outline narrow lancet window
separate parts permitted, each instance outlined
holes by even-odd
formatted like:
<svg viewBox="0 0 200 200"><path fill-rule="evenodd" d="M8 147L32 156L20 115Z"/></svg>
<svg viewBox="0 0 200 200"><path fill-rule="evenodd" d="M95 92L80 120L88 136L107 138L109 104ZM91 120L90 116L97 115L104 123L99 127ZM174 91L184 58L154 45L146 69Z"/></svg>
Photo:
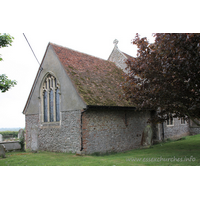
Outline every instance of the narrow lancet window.
<svg viewBox="0 0 200 200"><path fill-rule="evenodd" d="M54 99L53 94L53 90L51 90L49 96L50 102L49 100L50 104L50 109L49 107L50 111L50 122L53 122L54 120L54 100L53 102Z"/></svg>
<svg viewBox="0 0 200 200"><path fill-rule="evenodd" d="M44 122L48 122L48 115L47 102L47 91L44 91L44 98L43 96L44 100Z"/></svg>
<svg viewBox="0 0 200 200"><path fill-rule="evenodd" d="M59 103L59 89L57 89L56 92L56 121L60 121L60 109L59 106L60 108Z"/></svg>

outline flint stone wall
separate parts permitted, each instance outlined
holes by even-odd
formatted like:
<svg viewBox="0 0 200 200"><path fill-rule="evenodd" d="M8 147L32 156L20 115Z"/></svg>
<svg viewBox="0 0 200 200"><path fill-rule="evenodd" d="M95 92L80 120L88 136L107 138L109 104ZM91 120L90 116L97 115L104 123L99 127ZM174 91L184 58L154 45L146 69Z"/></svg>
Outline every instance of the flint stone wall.
<svg viewBox="0 0 200 200"><path fill-rule="evenodd" d="M190 134L193 135L200 134L200 127L197 125L191 120L190 119L189 124ZM194 120L198 123L200 123L200 119L199 121Z"/></svg>
<svg viewBox="0 0 200 200"><path fill-rule="evenodd" d="M119 152L129 150L140 147L141 143L142 135L144 130L147 125L147 121L150 116L150 111L143 111L138 112L138 111L106 109L89 109L87 112L83 113L82 121L83 123L83 132L82 130L83 138L83 151L87 154L98 152L104 153L107 152Z"/></svg>
<svg viewBox="0 0 200 200"><path fill-rule="evenodd" d="M164 125L164 137L165 139L169 138L172 139L176 139L186 136L190 134L190 131L188 123L186 121L186 124L181 124L181 120L177 119L179 118L174 118L174 125L172 126L167 126L165 122Z"/></svg>
<svg viewBox="0 0 200 200"><path fill-rule="evenodd" d="M197 127L190 127L189 130L190 130L190 134L193 135L200 134L200 126L199 128Z"/></svg>
<svg viewBox="0 0 200 200"><path fill-rule="evenodd" d="M39 116L37 115L26 115L26 149L30 149L35 151L37 150L41 150L59 152L70 152L74 153L80 150L81 148L81 111L75 111L77 110L73 111L70 111L62 112L61 117L61 124L60 122L46 123L39 123Z"/></svg>

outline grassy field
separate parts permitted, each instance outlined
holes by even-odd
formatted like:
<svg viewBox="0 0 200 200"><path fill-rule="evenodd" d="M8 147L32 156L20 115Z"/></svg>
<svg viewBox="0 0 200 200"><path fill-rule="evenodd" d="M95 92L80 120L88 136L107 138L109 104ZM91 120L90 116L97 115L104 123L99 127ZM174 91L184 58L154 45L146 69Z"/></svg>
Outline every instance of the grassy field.
<svg viewBox="0 0 200 200"><path fill-rule="evenodd" d="M122 153L118 153L107 155L100 155L102 156L94 155L76 156L75 154L65 153L43 152L34 153L30 152L14 152L6 153L6 158L0 158L0 166L200 166L200 135L196 135L194 136L188 136L177 141L170 141L158 144L151 147L147 149L139 149L128 151Z"/></svg>

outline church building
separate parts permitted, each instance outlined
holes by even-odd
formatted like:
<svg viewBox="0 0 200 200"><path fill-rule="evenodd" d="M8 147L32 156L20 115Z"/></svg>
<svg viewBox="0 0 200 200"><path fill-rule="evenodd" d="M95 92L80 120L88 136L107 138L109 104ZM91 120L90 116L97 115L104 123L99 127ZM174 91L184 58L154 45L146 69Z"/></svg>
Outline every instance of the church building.
<svg viewBox="0 0 200 200"><path fill-rule="evenodd" d="M149 145L144 139L145 129L148 125L147 120L151 117L152 111L149 110L137 111L134 104L130 104L123 96L123 92L120 86L123 80L123 73L126 72L126 61L130 56L120 51L115 40L115 46L107 61L93 56L51 43L48 44L43 60L38 71L23 112L25 114L26 126L26 148L35 151L39 150L61 152L82 152L86 154L97 152L103 153L108 152L119 152L141 147L141 145ZM189 125L185 122L181 122L177 129L172 128L177 121L170 121L165 126L165 137L182 136L189 134ZM151 127L152 133L146 138L160 140L164 129L160 126Z"/></svg>

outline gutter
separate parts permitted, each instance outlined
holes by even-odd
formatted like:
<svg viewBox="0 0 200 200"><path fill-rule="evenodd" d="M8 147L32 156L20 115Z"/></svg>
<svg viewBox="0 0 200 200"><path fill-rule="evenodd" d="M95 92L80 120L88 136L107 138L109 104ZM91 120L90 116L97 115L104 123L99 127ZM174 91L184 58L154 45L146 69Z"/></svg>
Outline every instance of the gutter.
<svg viewBox="0 0 200 200"><path fill-rule="evenodd" d="M100 109L119 109L117 110L121 109L125 110L124 109L132 110L136 110L136 107L133 107L129 106L131 107L126 106L128 107L122 106L101 106L93 105L89 105L88 104L87 109L89 108Z"/></svg>

